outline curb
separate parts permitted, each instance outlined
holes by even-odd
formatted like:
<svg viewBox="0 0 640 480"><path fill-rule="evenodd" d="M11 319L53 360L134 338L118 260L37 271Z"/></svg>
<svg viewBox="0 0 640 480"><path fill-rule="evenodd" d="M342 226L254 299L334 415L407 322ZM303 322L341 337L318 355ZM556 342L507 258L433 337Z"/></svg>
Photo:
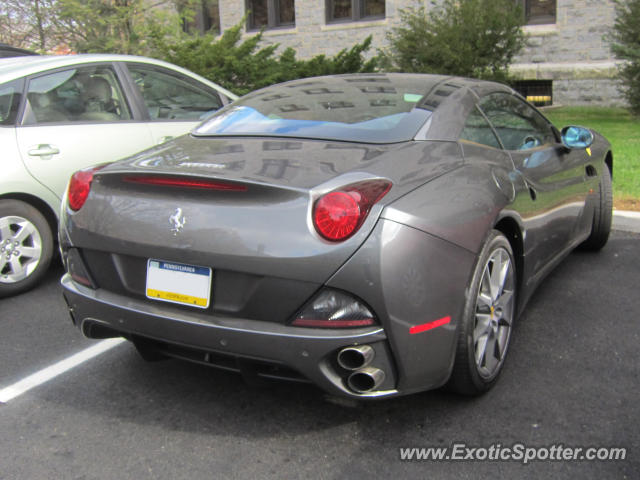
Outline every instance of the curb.
<svg viewBox="0 0 640 480"><path fill-rule="evenodd" d="M629 232L640 233L640 212L617 210L613 210L613 219L612 228L615 230L620 230Z"/></svg>

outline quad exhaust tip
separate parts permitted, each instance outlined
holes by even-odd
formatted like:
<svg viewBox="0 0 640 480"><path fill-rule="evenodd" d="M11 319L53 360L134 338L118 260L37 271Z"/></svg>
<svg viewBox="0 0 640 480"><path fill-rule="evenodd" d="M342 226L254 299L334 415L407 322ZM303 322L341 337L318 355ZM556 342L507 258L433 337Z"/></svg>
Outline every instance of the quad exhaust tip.
<svg viewBox="0 0 640 480"><path fill-rule="evenodd" d="M350 389L357 393L367 393L375 390L385 381L385 374L383 370L371 367L366 367L352 373L347 379L347 383Z"/></svg>
<svg viewBox="0 0 640 480"><path fill-rule="evenodd" d="M343 368L347 370L356 370L361 369L369 365L375 356L375 351L370 345L359 345L357 346L351 346L343 348L338 354L337 359L338 364Z"/></svg>
<svg viewBox="0 0 640 480"><path fill-rule="evenodd" d="M369 345L356 345L343 348L337 355L337 362L343 369L352 371L347 378L346 381L348 388L357 393L364 394L378 389L385 379L385 372L381 369L369 366L373 360L375 355L375 350Z"/></svg>

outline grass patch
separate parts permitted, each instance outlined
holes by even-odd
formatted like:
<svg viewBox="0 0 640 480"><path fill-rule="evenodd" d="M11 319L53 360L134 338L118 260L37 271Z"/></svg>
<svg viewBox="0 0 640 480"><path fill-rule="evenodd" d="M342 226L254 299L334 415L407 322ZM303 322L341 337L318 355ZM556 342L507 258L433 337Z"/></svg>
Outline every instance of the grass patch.
<svg viewBox="0 0 640 480"><path fill-rule="evenodd" d="M607 138L612 145L614 170L613 181L614 203L616 208L625 209L640 210L640 119L632 117L627 110L619 108L589 107L562 107L545 109L546 116L559 128L568 125L579 125L591 128L597 131Z"/></svg>

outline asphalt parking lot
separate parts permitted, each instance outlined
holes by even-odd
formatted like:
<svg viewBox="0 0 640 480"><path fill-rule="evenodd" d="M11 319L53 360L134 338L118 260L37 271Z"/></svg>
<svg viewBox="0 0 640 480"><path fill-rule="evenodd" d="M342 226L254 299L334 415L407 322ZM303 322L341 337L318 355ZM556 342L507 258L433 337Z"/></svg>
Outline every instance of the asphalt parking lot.
<svg viewBox="0 0 640 480"><path fill-rule="evenodd" d="M523 478L640 479L640 335L638 281L640 269L640 233L616 232L600 254L574 252L544 282L519 320L501 380L493 390L479 399L464 398L439 391L365 404L337 401L311 386L281 383L259 388L246 385L239 376L179 361L144 363L129 344L121 344L0 405L0 479L46 479L311 478L333 479L354 478ZM0 300L0 390L98 342L87 340L71 325L57 282L63 270L53 267L45 283L33 291L17 297ZM518 443L530 447L625 447L627 459L615 461L535 461L527 465L517 461L400 461L401 447L443 447L458 442L471 447L510 446Z"/></svg>

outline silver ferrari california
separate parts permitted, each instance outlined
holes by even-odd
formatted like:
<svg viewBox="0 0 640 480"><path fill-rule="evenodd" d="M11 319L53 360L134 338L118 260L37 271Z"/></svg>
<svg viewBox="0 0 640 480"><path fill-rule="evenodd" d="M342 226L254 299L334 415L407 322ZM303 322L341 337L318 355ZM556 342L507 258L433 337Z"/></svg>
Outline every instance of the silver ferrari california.
<svg viewBox="0 0 640 480"><path fill-rule="evenodd" d="M444 386L465 394L481 394L494 384L504 364L516 318L546 274L577 246L597 251L606 244L611 226L611 178L613 159L610 144L598 133L573 125L559 130L508 86L490 82L434 75L362 74L300 79L256 91L223 108L189 134L127 159L76 172L70 181L61 214L60 241L66 271L61 281L74 324L89 338L125 337L149 360L174 357L240 372L248 379L272 378L312 382L331 393L356 398L375 398L406 394Z"/></svg>

